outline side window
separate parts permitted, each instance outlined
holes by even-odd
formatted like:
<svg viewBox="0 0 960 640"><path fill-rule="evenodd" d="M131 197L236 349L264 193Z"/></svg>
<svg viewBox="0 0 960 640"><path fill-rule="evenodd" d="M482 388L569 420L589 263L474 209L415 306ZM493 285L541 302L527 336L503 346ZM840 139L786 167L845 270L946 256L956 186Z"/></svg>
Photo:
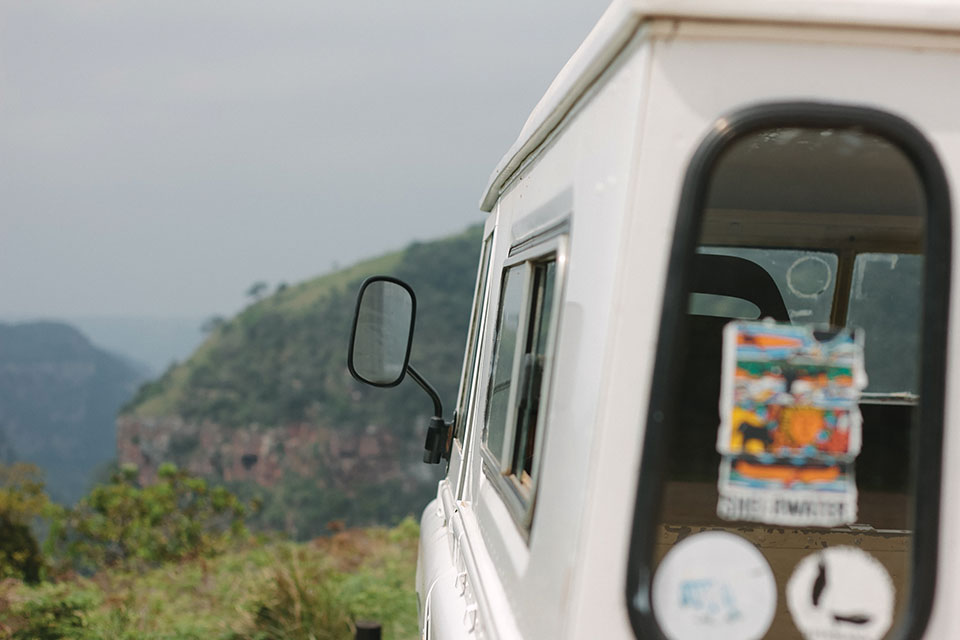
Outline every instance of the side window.
<svg viewBox="0 0 960 640"><path fill-rule="evenodd" d="M491 378L489 386L483 442L487 449L498 461L502 459L508 415L510 407L510 394L516 390L513 381L516 376L518 337L525 282L528 269L526 264L522 263L504 272L502 284L501 302L499 310Z"/></svg>
<svg viewBox="0 0 960 640"><path fill-rule="evenodd" d="M454 437L462 442L464 437L464 433L472 405L473 384L477 366L477 358L479 347L478 335L481 327L489 266L493 234L484 240L482 249L468 337L465 353L464 366L457 405Z"/></svg>
<svg viewBox="0 0 960 640"><path fill-rule="evenodd" d="M482 438L485 471L504 498L515 518L522 527L528 527L531 521L540 450L544 436L544 414L556 321L558 279L557 250L544 255L542 246L535 257L514 259L504 270L497 321L484 431ZM552 244L559 248L559 239Z"/></svg>
<svg viewBox="0 0 960 640"><path fill-rule="evenodd" d="M919 637L935 582L949 264L949 205L943 173L930 146L914 128L895 117L869 110L821 106L776 125L759 109L707 139L686 179L667 284L646 429L628 571L631 617L639 637L699 638L711 631L729 638Z"/></svg>
<svg viewBox="0 0 960 640"><path fill-rule="evenodd" d="M520 368L517 427L513 445L513 454L509 471L517 480L520 486L527 494L530 490L534 473L534 454L542 392L544 367L547 355L547 341L551 324L556 276L556 260L537 264L533 268L533 284L529 317L530 322Z"/></svg>

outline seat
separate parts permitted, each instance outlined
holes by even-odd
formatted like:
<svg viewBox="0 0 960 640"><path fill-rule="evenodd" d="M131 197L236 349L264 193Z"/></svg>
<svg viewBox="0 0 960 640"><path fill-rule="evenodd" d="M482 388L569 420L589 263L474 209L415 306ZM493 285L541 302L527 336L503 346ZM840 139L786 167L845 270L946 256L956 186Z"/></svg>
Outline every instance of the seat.
<svg viewBox="0 0 960 640"><path fill-rule="evenodd" d="M685 321L682 379L685 389L676 412L678 421L673 435L675 439L670 447L671 479L716 483L720 457L713 446L720 421L719 408L723 346L723 328L734 318L689 314ZM751 302L760 309L760 318L770 317L780 322L790 322L787 309L776 283L767 271L750 260L729 255L695 254L690 292L726 296Z"/></svg>

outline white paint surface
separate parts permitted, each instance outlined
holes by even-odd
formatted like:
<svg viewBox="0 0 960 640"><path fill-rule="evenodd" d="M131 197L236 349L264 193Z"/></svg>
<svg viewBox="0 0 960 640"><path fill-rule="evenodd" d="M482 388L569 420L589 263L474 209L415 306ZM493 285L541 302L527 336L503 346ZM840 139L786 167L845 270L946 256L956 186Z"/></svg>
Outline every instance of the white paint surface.
<svg viewBox="0 0 960 640"><path fill-rule="evenodd" d="M960 163L960 135L956 123L960 93L950 90L960 58L960 39L946 34L776 24L656 20L643 24L621 51L586 47L580 62L610 53L611 66L566 79L541 103L550 109L533 136L517 142L524 147L504 160L517 163L499 174L500 185L490 192L496 234L476 390L479 401L465 442L461 489L443 546L428 563L469 549L475 561L463 569L478 594L484 638L571 640L581 638L635 638L624 593L640 463L667 266L683 178L698 144L722 116L759 103L804 100L873 107L908 118L933 143L955 194ZM544 437L542 465L532 528L526 540L482 469L478 453L489 374L502 267L516 238L510 231L533 223L546 203L566 191L572 193L570 253ZM937 591L934 613L925 638L956 638L960 617L959 470L946 464ZM463 623L451 614L449 630L440 623L441 600L435 591L431 606L438 637L459 637ZM960 458L960 439L948 428L945 438L946 460ZM752 636L704 627L697 639ZM958 332L950 331L950 355L960 357ZM611 36L601 46L619 41L622 24L609 24ZM949 374L947 398L958 397L955 375ZM439 581L437 588L457 593L459 581ZM947 423L956 422L957 412L948 399ZM951 305L960 295L960 279L954 278ZM954 225L954 245L960 244L960 226Z"/></svg>

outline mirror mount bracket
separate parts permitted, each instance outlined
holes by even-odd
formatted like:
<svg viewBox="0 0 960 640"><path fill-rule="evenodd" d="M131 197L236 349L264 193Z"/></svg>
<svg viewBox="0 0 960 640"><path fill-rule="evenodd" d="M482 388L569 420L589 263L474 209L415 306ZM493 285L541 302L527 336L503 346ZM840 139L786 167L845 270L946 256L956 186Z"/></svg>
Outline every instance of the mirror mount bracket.
<svg viewBox="0 0 960 640"><path fill-rule="evenodd" d="M408 363L406 370L413 380L417 382L430 397L434 405L434 415L431 419L428 427L423 458L423 463L434 464L439 464L442 459L449 459L449 436L452 425L444 420L441 400L435 388Z"/></svg>
<svg viewBox="0 0 960 640"><path fill-rule="evenodd" d="M448 440L451 429L451 423L445 422L441 417L432 417L428 427L423 456L423 462L429 464L439 464L442 459L449 459L449 449Z"/></svg>
<svg viewBox="0 0 960 640"><path fill-rule="evenodd" d="M408 363L406 369L406 371L411 377L430 397L434 405L434 416L442 419L443 412L441 400L439 395L435 388L424 378Z"/></svg>

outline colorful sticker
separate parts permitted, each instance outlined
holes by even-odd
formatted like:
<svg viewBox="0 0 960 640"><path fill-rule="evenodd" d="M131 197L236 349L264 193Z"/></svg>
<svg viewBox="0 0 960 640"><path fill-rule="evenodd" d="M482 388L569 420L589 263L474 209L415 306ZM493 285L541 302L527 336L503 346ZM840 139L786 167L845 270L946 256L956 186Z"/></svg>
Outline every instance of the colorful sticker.
<svg viewBox="0 0 960 640"><path fill-rule="evenodd" d="M795 624L806 640L877 640L885 635L892 623L895 600L895 590L890 575L881 563L863 549L847 546L829 548L806 557L798 563L786 587L787 604Z"/></svg>
<svg viewBox="0 0 960 640"><path fill-rule="evenodd" d="M777 589L773 572L763 556L751 543L729 532L710 531L692 535L672 547L658 567L652 586L652 603L655 616L662 631L670 640L700 640L704 638L748 640L761 638L769 628L776 611Z"/></svg>
<svg viewBox="0 0 960 640"><path fill-rule="evenodd" d="M719 472L718 515L723 518L793 526L834 526L857 521L857 494L853 464L861 445L861 416L858 405L861 390L867 385L863 364L863 340L861 331L846 329L830 331L786 324L734 321L725 326L721 398L717 450L723 456Z"/></svg>

